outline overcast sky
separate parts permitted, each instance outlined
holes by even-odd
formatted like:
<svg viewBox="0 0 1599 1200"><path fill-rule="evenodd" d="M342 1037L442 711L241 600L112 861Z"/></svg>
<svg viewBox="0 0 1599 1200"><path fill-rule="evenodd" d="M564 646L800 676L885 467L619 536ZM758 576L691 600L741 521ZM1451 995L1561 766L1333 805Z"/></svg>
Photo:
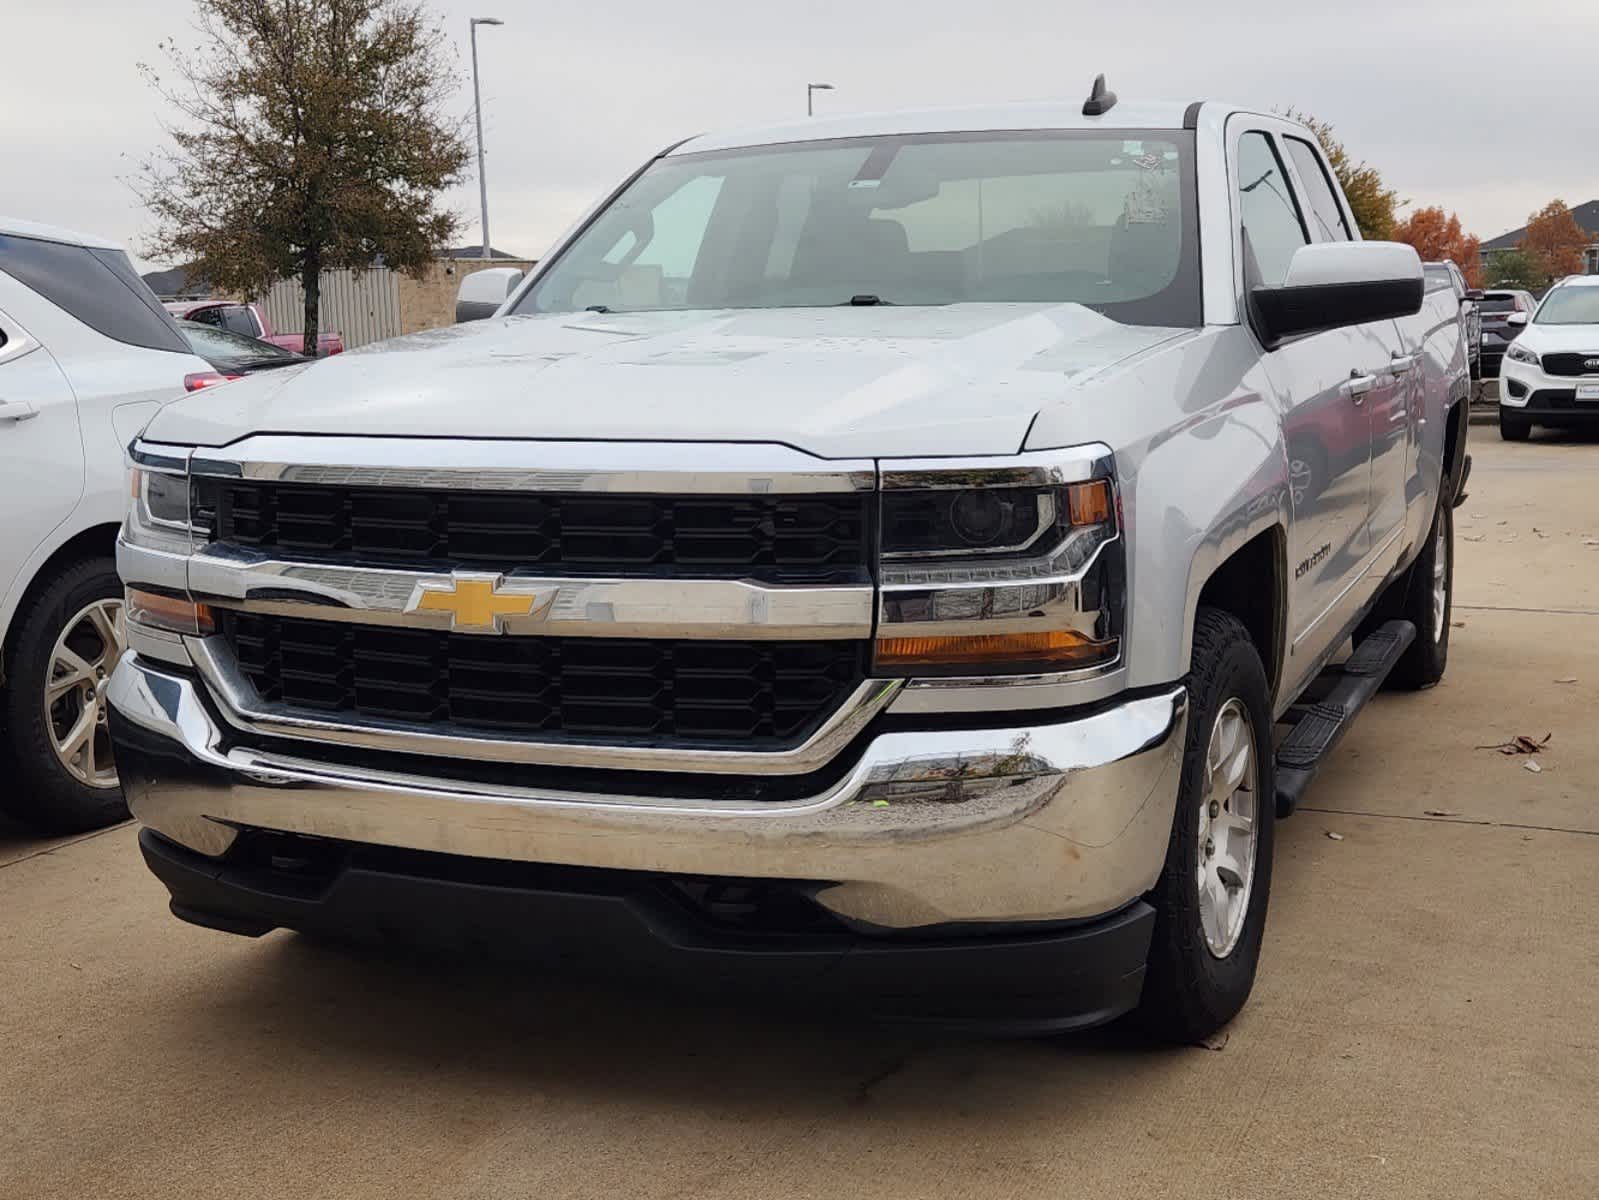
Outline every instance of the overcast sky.
<svg viewBox="0 0 1599 1200"><path fill-rule="evenodd" d="M1555 196L1575 205L1599 196L1599 0L981 0L606 0L602 3L440 0L434 5L457 40L462 78L458 111L471 111L467 17L499 15L507 25L479 31L491 220L495 245L535 256L597 195L660 147L700 130L789 119L803 113L806 81L834 82L838 91L818 96L818 109L832 112L1046 97L1080 98L1100 70L1124 99L1222 98L1261 108L1296 107L1331 121L1354 156L1373 162L1412 205L1443 204L1485 239L1522 224L1529 212ZM190 0L7 0L6 64L0 86L0 212L106 235L137 249L148 220L123 180L162 137L163 107L138 76L137 61L158 59L159 38L190 39ZM476 177L450 197L465 220L462 244L478 241Z"/></svg>

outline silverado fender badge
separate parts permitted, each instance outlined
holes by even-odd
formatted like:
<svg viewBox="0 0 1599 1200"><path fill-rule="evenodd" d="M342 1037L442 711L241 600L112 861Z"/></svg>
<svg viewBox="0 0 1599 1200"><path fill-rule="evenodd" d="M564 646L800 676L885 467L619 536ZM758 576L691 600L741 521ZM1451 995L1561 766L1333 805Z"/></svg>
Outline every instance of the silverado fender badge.
<svg viewBox="0 0 1599 1200"><path fill-rule="evenodd" d="M550 584L518 586L514 581L507 586L503 576L495 574L454 573L448 581L424 581L416 585L405 608L406 613L448 612L451 617L450 629L455 632L496 634L504 632L507 618L544 619L560 588Z"/></svg>

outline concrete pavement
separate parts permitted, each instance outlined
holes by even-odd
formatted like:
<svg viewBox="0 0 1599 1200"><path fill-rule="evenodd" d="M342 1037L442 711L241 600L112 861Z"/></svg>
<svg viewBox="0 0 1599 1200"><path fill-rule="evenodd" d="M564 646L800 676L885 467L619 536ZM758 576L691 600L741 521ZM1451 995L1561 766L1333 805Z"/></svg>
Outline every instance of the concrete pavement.
<svg viewBox="0 0 1599 1200"><path fill-rule="evenodd" d="M1114 1032L1054 1043L985 1043L676 1005L655 996L536 981L519 972L352 955L281 933L255 943L187 927L166 915L163 890L138 861L131 828L55 844L0 836L0 1196L900 1197L923 1196L1594 1196L1599 1186L1599 811L1599 739L1592 735L1599 669L1599 445L1550 439L1509 447L1478 427L1471 498L1460 512L1457 606L1449 677L1431 693L1379 697L1281 833L1270 924L1258 992L1222 1049L1151 1049ZM1554 734L1533 775L1519 759L1475 748L1522 734Z"/></svg>

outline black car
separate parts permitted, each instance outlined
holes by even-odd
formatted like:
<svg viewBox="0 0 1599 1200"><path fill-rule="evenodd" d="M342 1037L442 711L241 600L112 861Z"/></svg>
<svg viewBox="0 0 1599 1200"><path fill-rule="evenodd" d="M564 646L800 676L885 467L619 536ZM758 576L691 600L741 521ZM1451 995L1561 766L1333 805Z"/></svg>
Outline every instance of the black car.
<svg viewBox="0 0 1599 1200"><path fill-rule="evenodd" d="M207 324L180 319L177 324L195 354L204 359L214 368L214 375L191 375L184 380L187 390L194 391L261 371L275 369L314 361L267 342Z"/></svg>
<svg viewBox="0 0 1599 1200"><path fill-rule="evenodd" d="M1485 291L1478 306L1482 315L1482 331L1481 368L1483 377L1492 379L1499 376L1501 363L1507 347L1518 336L1525 324L1513 325L1508 320L1514 313L1532 314L1538 303L1531 293L1523 290L1494 289Z"/></svg>

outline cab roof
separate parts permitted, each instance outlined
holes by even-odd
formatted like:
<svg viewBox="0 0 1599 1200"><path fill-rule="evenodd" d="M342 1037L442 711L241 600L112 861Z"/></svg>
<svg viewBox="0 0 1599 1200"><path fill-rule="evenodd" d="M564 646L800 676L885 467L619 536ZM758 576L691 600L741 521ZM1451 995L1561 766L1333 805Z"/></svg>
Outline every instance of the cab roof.
<svg viewBox="0 0 1599 1200"><path fill-rule="evenodd" d="M1195 126L1200 105L1175 102L1118 102L1101 116L1084 116L1082 99L1073 101L1062 99L976 106L902 110L811 118L693 137L673 148L671 154L688 154L778 144L845 138L935 133L1048 130L1176 130Z"/></svg>

